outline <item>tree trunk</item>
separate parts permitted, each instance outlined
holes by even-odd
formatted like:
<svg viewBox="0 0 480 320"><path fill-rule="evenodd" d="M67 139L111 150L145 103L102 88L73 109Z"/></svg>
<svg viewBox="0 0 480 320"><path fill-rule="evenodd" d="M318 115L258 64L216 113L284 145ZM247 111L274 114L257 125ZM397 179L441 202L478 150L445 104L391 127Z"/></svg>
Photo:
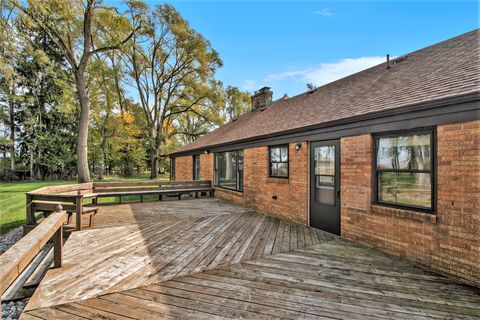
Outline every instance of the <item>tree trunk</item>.
<svg viewBox="0 0 480 320"><path fill-rule="evenodd" d="M158 177L158 162L157 149L156 151L153 147L150 151L151 168L151 172L150 179L154 179Z"/></svg>
<svg viewBox="0 0 480 320"><path fill-rule="evenodd" d="M133 176L134 173L133 164L129 157L128 156L124 158L124 170L123 174L125 177L129 177Z"/></svg>
<svg viewBox="0 0 480 320"><path fill-rule="evenodd" d="M76 150L77 158L77 164L78 182L81 183L91 182L88 161L88 136L89 114L89 98L87 93L86 88L83 72L77 70L75 73L76 85L77 91L79 98L81 109L78 131L77 146Z"/></svg>
<svg viewBox="0 0 480 320"><path fill-rule="evenodd" d="M12 143L11 147L10 156L10 170L12 171L12 175L15 168L15 112L13 100L13 91L10 100L10 139Z"/></svg>
<svg viewBox="0 0 480 320"><path fill-rule="evenodd" d="M42 180L42 174L40 166L38 164L38 159L41 159L42 152L40 148L38 148L36 142L35 144L34 151L35 149L37 154L36 158L32 158L33 168L36 168L36 172L35 179L38 180ZM53 173L50 172L48 172L44 175L49 176ZM36 163L34 162L37 162L37 165L35 165Z"/></svg>
<svg viewBox="0 0 480 320"><path fill-rule="evenodd" d="M7 179L7 171L8 173L7 164L7 154L6 156L7 150L6 152L7 148L8 147L4 146L3 153L3 161L4 177L6 181Z"/></svg>
<svg viewBox="0 0 480 320"><path fill-rule="evenodd" d="M104 160L104 155L102 151L101 155L101 159L99 167L99 180L102 181L104 180L104 165L105 167Z"/></svg>
<svg viewBox="0 0 480 320"><path fill-rule="evenodd" d="M106 157L105 152L106 154L105 147L105 140L106 139L102 138L102 141L100 149L101 149L100 154L99 174L99 180L102 181L104 180L105 162Z"/></svg>
<svg viewBox="0 0 480 320"><path fill-rule="evenodd" d="M29 166L30 176L30 180L34 181L34 172L33 167L34 169L33 162L34 162L33 155L33 151L31 150L29 150L30 157Z"/></svg>

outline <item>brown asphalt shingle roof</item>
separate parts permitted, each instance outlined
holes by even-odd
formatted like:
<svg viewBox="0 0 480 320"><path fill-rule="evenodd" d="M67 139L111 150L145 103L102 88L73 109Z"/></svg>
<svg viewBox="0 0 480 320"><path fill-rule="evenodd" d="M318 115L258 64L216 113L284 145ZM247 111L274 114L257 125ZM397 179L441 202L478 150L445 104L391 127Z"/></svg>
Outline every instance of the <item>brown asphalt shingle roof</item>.
<svg viewBox="0 0 480 320"><path fill-rule="evenodd" d="M189 144L178 149L175 153L210 147L282 132L339 120L376 112L409 106L414 104L476 92L480 92L480 28L406 55L406 59L393 65L387 70L384 63L325 85L311 93L307 92L285 100L281 99L273 102L262 112L256 111L248 112L237 119L219 128Z"/></svg>

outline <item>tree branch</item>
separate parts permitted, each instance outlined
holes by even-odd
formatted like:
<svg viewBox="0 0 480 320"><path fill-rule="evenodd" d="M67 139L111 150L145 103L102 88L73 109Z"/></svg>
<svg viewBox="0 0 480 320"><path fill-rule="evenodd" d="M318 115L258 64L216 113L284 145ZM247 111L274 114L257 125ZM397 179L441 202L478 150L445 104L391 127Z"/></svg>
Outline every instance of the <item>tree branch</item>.
<svg viewBox="0 0 480 320"><path fill-rule="evenodd" d="M117 44L112 46L107 46L95 49L92 51L91 52L91 53L96 54L107 51L112 50L116 50L129 41L134 35L136 31L138 31L141 26L139 25L136 29L129 34L124 40Z"/></svg>

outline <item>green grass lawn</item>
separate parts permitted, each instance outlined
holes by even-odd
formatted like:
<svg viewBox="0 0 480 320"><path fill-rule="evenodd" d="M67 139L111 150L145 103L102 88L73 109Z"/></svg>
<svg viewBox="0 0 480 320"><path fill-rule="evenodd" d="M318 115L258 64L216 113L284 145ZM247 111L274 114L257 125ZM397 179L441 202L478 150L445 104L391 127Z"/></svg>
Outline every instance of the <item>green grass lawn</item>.
<svg viewBox="0 0 480 320"><path fill-rule="evenodd" d="M3 234L16 227L22 225L25 221L25 208L26 204L25 193L45 186L60 185L77 183L74 181L40 181L38 182L16 182L0 183L0 234ZM143 181L148 180L148 177L122 178L110 177L105 179L105 181ZM114 202L116 199L105 198L107 199L102 199L102 202ZM126 197L121 201L130 201L136 199L129 199Z"/></svg>
<svg viewBox="0 0 480 320"><path fill-rule="evenodd" d="M26 202L25 193L45 186L70 184L76 182L72 181L42 181L40 182L18 182L0 183L0 234L4 234L9 230L23 224L25 222Z"/></svg>

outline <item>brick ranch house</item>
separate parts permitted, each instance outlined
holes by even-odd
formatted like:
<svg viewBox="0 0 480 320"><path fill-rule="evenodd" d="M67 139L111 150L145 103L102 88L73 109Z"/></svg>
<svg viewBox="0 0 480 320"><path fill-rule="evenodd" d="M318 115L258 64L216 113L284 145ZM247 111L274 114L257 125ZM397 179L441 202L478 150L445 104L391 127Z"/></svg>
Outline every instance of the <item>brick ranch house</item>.
<svg viewBox="0 0 480 320"><path fill-rule="evenodd" d="M252 95L252 110L229 123L172 153L172 179L183 180L200 179L213 181L216 196L251 208L264 213L338 234L351 241L428 266L440 272L455 276L476 285L480 284L480 31L478 29L397 58L291 98L283 98L272 102L272 93L266 86Z"/></svg>

